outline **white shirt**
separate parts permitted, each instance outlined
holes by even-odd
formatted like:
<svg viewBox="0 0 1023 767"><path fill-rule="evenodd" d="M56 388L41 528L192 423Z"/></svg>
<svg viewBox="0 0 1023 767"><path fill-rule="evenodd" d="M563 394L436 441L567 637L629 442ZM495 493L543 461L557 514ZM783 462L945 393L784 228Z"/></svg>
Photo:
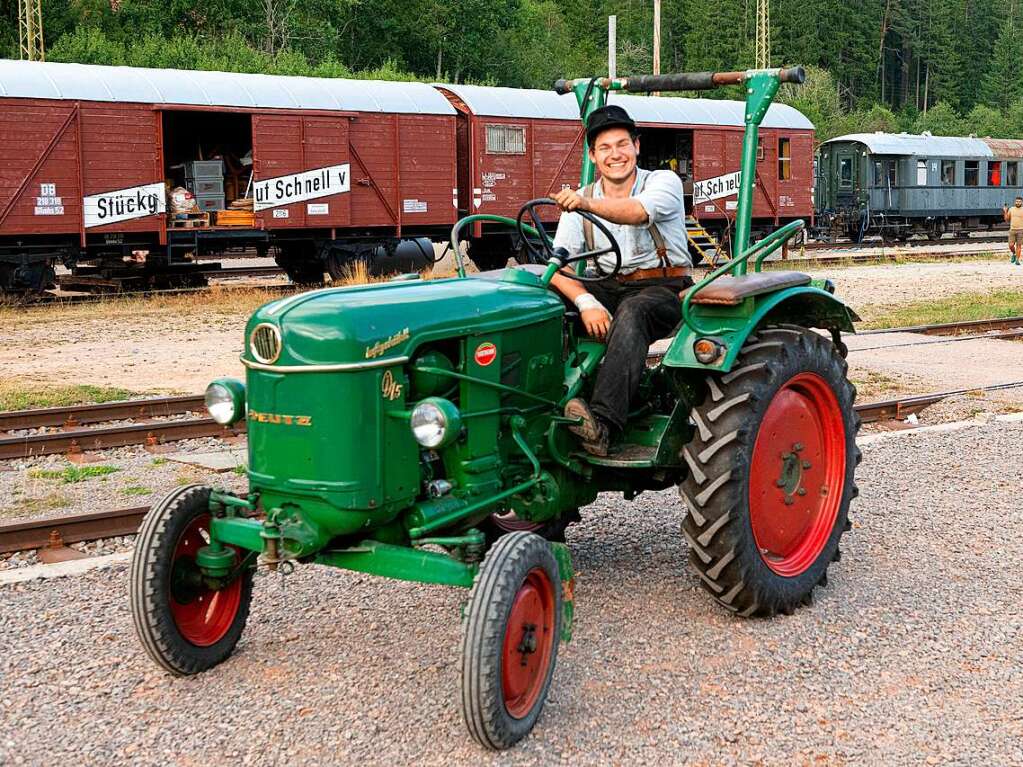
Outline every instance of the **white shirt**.
<svg viewBox="0 0 1023 767"><path fill-rule="evenodd" d="M648 228L651 222L656 224L667 249L671 266L691 266L685 227L682 181L674 172L669 170L650 171L637 168L637 178L630 196L640 201L647 213L648 222L640 225L627 225L603 221L618 243L622 254L621 274L627 274L637 269L656 268L662 266ZM573 211L561 214L553 246L564 248L574 255L586 250L582 217ZM606 237L595 225L593 231L594 248L599 249L611 246ZM615 266L614 253L599 257L600 266L607 273ZM594 183L593 198L603 198L602 182Z"/></svg>

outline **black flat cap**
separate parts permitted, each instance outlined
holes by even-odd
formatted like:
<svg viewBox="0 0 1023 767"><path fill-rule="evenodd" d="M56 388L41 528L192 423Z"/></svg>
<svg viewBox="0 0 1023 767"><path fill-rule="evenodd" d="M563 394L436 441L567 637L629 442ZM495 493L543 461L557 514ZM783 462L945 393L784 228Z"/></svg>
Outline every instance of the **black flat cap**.
<svg viewBox="0 0 1023 767"><path fill-rule="evenodd" d="M592 112L587 120L586 133L588 145L592 147L594 140L599 133L607 129L619 127L626 128L631 134L635 134L636 124L622 107L615 105L607 105Z"/></svg>

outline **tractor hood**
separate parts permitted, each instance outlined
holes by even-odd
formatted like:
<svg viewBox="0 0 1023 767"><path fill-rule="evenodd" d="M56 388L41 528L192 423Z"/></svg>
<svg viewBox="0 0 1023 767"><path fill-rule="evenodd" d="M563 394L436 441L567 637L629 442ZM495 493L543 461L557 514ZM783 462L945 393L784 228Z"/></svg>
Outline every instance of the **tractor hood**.
<svg viewBox="0 0 1023 767"><path fill-rule="evenodd" d="M317 290L275 301L259 308L248 322L243 360L251 367L270 370L299 366L350 365L354 368L388 364L407 356L423 342L520 326L559 315L565 308L555 293L541 287L489 279L452 279L396 281L369 285ZM279 332L280 352L274 357L274 331Z"/></svg>

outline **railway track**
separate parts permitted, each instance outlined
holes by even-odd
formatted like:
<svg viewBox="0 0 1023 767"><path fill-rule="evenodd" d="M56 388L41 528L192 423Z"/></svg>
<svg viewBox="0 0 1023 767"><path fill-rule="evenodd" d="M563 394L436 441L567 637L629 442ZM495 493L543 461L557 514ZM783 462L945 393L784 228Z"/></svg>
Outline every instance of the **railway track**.
<svg viewBox="0 0 1023 767"><path fill-rule="evenodd" d="M83 514L40 518L17 522L0 524L0 554L47 547L61 547L65 544L135 534L149 507L133 507L110 511L92 512ZM1023 380L990 386L910 396L856 405L856 410L863 423L874 423L889 420L902 420L948 397L981 391L985 392L1003 390L1023 387ZM183 405L202 398L163 398L178 399ZM111 403L118 405L137 405L142 403ZM49 409L50 416L62 408Z"/></svg>
<svg viewBox="0 0 1023 767"><path fill-rule="evenodd" d="M190 413L205 412L203 395L196 395L30 410L0 413L0 459L15 459L62 453L72 454L132 445L152 446L184 439L208 437L233 437L245 432L245 422L241 421L233 427L224 427L207 417L176 420L152 420ZM87 424L140 419L145 422L94 428ZM42 430L35 433L16 435L9 432L23 430Z"/></svg>

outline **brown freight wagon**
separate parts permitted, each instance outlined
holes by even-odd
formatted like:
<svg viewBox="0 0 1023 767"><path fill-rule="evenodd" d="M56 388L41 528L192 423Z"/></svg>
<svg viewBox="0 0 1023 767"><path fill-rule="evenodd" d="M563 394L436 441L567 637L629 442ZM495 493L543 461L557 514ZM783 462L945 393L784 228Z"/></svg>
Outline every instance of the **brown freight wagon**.
<svg viewBox="0 0 1023 767"><path fill-rule="evenodd" d="M240 247L273 253L294 279L319 282L325 269L336 276L344 262L354 256L400 260L411 252L417 261L434 255L429 243L407 237L443 239L456 219L455 110L436 89L421 83L380 82L9 61L0 61L0 289L38 289L53 281L53 265L63 261L83 282L189 273L194 257ZM167 185L189 187L201 209L190 215L168 215ZM219 211L237 207L222 217L233 225L217 225Z"/></svg>
<svg viewBox="0 0 1023 767"><path fill-rule="evenodd" d="M574 95L559 96L551 91L446 84L437 86L458 110L459 157L470 156L470 163L459 163L459 209L461 214L488 213L514 217L523 202L578 183L584 140ZM744 103L736 101L651 97L612 94L610 101L625 108L640 127L640 165L648 169L671 168L681 176L686 193L686 212L720 240L733 222L738 190ZM764 233L797 218L813 221L813 124L791 106L776 104L770 107L761 127L753 212L753 233ZM483 233L477 225L475 235L483 234L484 257L499 261L507 245L501 240L505 235L493 227ZM556 222L557 212L549 208L550 222Z"/></svg>

